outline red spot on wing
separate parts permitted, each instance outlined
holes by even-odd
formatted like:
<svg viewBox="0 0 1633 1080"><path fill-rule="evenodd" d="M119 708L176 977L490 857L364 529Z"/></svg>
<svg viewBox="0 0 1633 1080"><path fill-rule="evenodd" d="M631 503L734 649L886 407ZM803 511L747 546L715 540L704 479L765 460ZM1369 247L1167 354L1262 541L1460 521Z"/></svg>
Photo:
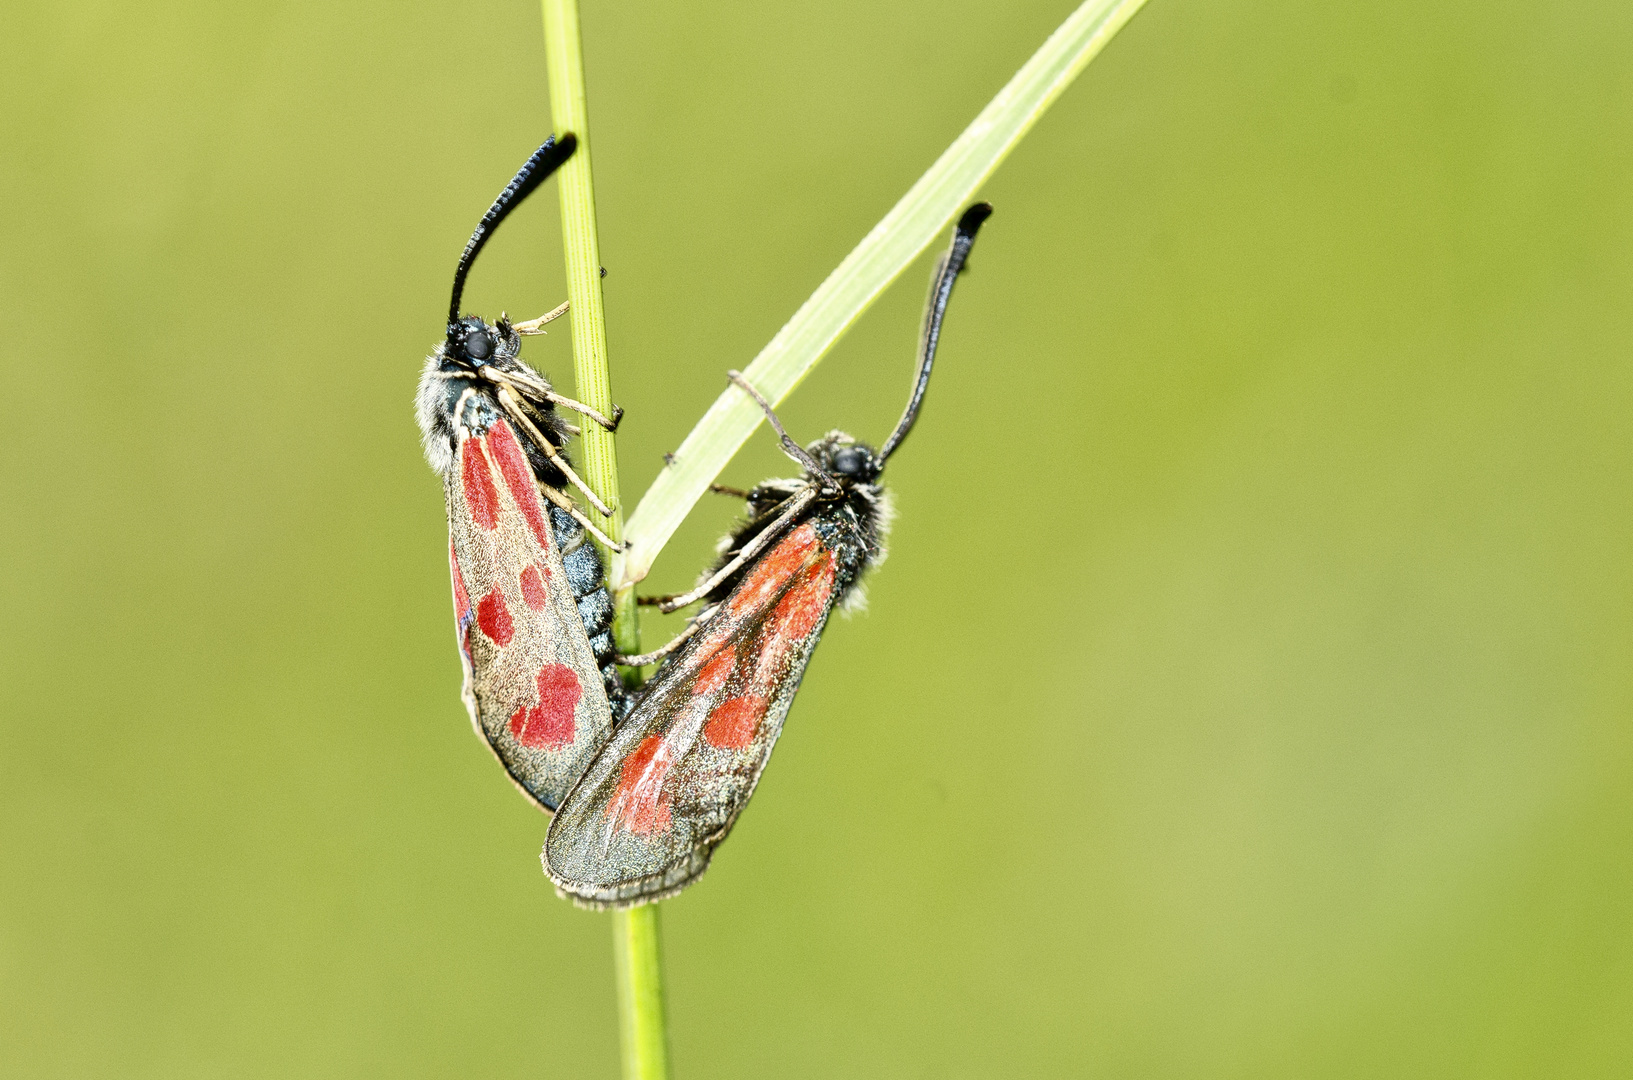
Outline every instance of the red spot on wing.
<svg viewBox="0 0 1633 1080"><path fill-rule="evenodd" d="M525 603L532 611L543 611L547 602L547 595L539 567L531 563L522 570L520 577L520 588ZM544 574L549 575L546 568Z"/></svg>
<svg viewBox="0 0 1633 1080"><path fill-rule="evenodd" d="M734 592L728 606L732 615L739 615L762 606L798 571L821 545L812 524L807 522L792 531L774 545L770 552L761 557Z"/></svg>
<svg viewBox="0 0 1633 1080"><path fill-rule="evenodd" d="M760 720L766 711L767 699L760 695L744 695L729 699L714 709L703 729L704 738L714 747L730 750L741 750L749 745Z"/></svg>
<svg viewBox="0 0 1633 1080"><path fill-rule="evenodd" d="M766 686L778 678L779 670L790 650L804 643L815 631L829 607L834 579L834 562L831 552L824 552L813 565L803 571L766 619L759 643L753 680Z"/></svg>
<svg viewBox="0 0 1633 1080"><path fill-rule="evenodd" d="M735 667L736 657L734 648L728 645L705 663L693 684L692 693L700 697L712 694L721 688Z"/></svg>
<svg viewBox="0 0 1633 1080"><path fill-rule="evenodd" d="M831 553L825 554L779 602L768 622L770 632L782 638L801 640L810 634L826 612L834 578L834 565Z"/></svg>
<svg viewBox="0 0 1633 1080"><path fill-rule="evenodd" d="M477 623L484 634L496 644L502 647L508 644L514 637L514 627L503 596L497 587L495 588L477 602Z"/></svg>
<svg viewBox="0 0 1633 1080"><path fill-rule="evenodd" d="M469 597L458 562L452 540L450 540L449 549L449 557L452 577L456 618L462 620L468 616L471 606Z"/></svg>
<svg viewBox="0 0 1633 1080"><path fill-rule="evenodd" d="M605 811L606 816L616 819L627 831L637 835L646 835L667 829L671 826L670 798L662 792L664 779L673 761L670 749L660 734L647 737L623 763L617 788Z"/></svg>
<svg viewBox="0 0 1633 1080"><path fill-rule="evenodd" d="M461 479L466 502L471 516L486 530L491 531L496 527L499 509L498 494L482 450L482 440L478 438L464 440L461 445Z"/></svg>
<svg viewBox="0 0 1633 1080"><path fill-rule="evenodd" d="M501 421L494 424L487 436L488 449L537 542L548 551L550 541L546 526L544 512L532 472L526 461L525 456L508 423Z"/></svg>
<svg viewBox="0 0 1633 1080"><path fill-rule="evenodd" d="M576 674L567 666L553 663L544 665L535 678L539 701L536 706L519 708L510 719L509 728L513 737L524 746L537 749L559 749L570 744L574 740L576 707L582 694L582 686Z"/></svg>

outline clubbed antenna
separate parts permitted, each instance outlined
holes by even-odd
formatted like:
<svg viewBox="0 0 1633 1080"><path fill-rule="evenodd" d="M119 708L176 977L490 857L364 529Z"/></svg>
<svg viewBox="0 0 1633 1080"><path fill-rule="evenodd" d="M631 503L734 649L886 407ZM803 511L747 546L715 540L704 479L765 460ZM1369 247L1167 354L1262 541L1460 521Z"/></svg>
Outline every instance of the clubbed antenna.
<svg viewBox="0 0 1633 1080"><path fill-rule="evenodd" d="M509 213L571 157L576 148L576 137L567 132L558 140L552 135L532 154L484 215L467 244L456 269L448 318L448 332L450 341L454 340L459 319L462 295L467 275L477 256L492 234Z"/></svg>
<svg viewBox="0 0 1633 1080"><path fill-rule="evenodd" d="M964 267L978 231L994 210L990 204L981 201L966 209L956 225L951 246L938 263L933 275L930 295L921 331L918 366L914 388L902 418L879 452L879 460L881 464L900 446L914 425L928 384L938 344L942 323L955 281Z"/></svg>

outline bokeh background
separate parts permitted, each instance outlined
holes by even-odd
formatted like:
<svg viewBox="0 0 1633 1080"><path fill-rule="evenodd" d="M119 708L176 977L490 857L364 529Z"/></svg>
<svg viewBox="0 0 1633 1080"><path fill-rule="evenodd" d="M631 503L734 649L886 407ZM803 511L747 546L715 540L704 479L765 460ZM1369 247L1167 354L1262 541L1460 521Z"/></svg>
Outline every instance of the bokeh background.
<svg viewBox="0 0 1633 1080"><path fill-rule="evenodd" d="M867 613L828 631L760 793L704 881L663 909L676 1076L1595 1077L1633 1074L1633 483L1633 8L1624 3L1153 1L1021 144L984 192L999 207L956 299L926 418L890 470L902 515ZM488 201L549 128L538 9L530 4L89 2L7 8L0 167L5 382L0 647L0 1072L13 1077L613 1077L618 1072L608 919L555 899L536 861L546 824L502 779L459 704L440 489L420 457L409 398L440 325L455 256ZM637 497L704 407L1071 9L1071 0L692 4L585 0L584 17L624 490ZM927 259L871 311L785 408L793 432L886 433L907 384ZM505 227L472 278L471 308L536 315L565 293L553 185ZM704 502L649 580L655 592L686 585L736 506ZM789 469L763 430L722 479L747 484ZM569 336L556 332L526 354L570 388Z"/></svg>

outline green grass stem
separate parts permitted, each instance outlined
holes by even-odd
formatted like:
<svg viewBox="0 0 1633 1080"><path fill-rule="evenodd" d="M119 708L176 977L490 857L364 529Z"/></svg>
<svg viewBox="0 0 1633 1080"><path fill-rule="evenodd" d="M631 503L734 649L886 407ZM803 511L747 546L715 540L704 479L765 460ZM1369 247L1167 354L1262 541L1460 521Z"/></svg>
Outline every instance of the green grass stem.
<svg viewBox="0 0 1633 1080"><path fill-rule="evenodd" d="M624 1080L664 1080L668 1075L667 1040L661 970L659 905L647 904L636 908L614 912L615 961L620 1012L620 1038Z"/></svg>
<svg viewBox="0 0 1633 1080"><path fill-rule="evenodd" d="M577 0L542 0L553 127L558 134L572 132L580 142L577 153L558 173L574 357L575 387L579 400L608 416L612 408L592 170L592 156ZM656 904L612 913L624 1078L628 1080L666 1080L668 1074L666 1025L659 946L659 913ZM601 523L610 536L619 539L623 531L614 438L592 421L581 423L582 470L585 481L615 512ZM639 653L639 634L632 586L615 595L614 637L622 653ZM621 557L606 550L614 581L618 576Z"/></svg>
<svg viewBox="0 0 1633 1080"><path fill-rule="evenodd" d="M572 132L578 140L578 150L558 173L575 374L575 390L579 400L608 416L612 408L592 168L592 153L577 2L573 0L542 0L553 128L557 135ZM581 425L582 474L587 484L614 510L610 518L603 518L590 506L584 507L613 538L619 539L624 531L613 434L586 420ZM626 589L618 600L614 629L621 651L630 654L639 652L633 593ZM604 551L615 579L622 556Z"/></svg>

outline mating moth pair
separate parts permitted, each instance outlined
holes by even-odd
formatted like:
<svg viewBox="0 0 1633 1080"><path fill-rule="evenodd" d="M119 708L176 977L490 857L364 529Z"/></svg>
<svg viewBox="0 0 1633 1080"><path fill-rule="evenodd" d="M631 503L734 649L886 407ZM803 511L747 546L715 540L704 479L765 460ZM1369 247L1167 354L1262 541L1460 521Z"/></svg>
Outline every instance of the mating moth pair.
<svg viewBox="0 0 1633 1080"><path fill-rule="evenodd" d="M671 896L699 877L754 791L828 616L852 594L865 570L882 560L889 509L879 474L914 425L926 390L948 300L990 206L979 203L965 212L933 279L910 400L896 429L877 451L837 430L803 449L788 436L767 401L735 371L728 376L763 408L788 454L803 468L800 479L766 481L745 494L748 517L727 539L721 557L690 593L649 601L669 613L701 600L703 606L686 630L651 658L617 657L609 631L612 610L599 555L588 536L616 547L576 506L575 496L609 512L575 473L562 448L576 430L557 409L573 410L611 430L619 421L560 395L518 357L520 342L566 308L527 323L487 322L458 310L466 274L494 228L575 151L571 134L546 142L526 163L479 223L456 270L446 338L429 357L420 380L417 409L429 461L445 482L457 636L464 670L463 696L479 734L523 792L553 817L542 854L544 870L562 893L587 906L627 906ZM616 664L666 656L656 675L637 692L625 692Z"/></svg>

